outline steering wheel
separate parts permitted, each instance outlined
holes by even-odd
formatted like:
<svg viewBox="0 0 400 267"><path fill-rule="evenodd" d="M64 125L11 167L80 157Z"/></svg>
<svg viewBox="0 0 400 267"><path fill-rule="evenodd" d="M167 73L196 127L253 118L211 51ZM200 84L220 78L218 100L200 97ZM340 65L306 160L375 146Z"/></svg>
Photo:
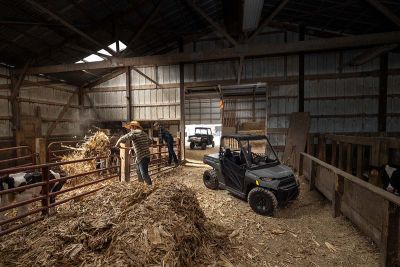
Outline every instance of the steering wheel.
<svg viewBox="0 0 400 267"><path fill-rule="evenodd" d="M265 156L260 155L255 153L253 153L253 162L256 164L260 162L260 161L264 161L265 160Z"/></svg>

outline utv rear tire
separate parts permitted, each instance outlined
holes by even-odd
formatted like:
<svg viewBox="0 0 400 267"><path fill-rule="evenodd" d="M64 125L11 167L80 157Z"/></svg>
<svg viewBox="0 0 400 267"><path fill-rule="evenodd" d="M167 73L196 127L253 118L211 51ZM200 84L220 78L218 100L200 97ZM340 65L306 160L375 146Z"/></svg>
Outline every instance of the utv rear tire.
<svg viewBox="0 0 400 267"><path fill-rule="evenodd" d="M194 142L191 142L190 145L190 149L194 149L195 146Z"/></svg>
<svg viewBox="0 0 400 267"><path fill-rule="evenodd" d="M216 171L214 170L206 170L203 175L203 179L204 185L208 188L213 190L217 190L219 188L219 184Z"/></svg>
<svg viewBox="0 0 400 267"><path fill-rule="evenodd" d="M251 190L248 195L248 202L253 211L261 215L268 216L272 216L277 208L278 206L278 202L276 197L273 192L270 191L259 187L256 187Z"/></svg>
<svg viewBox="0 0 400 267"><path fill-rule="evenodd" d="M202 150L206 150L207 146L207 144L206 143L202 143L201 146L201 147Z"/></svg>

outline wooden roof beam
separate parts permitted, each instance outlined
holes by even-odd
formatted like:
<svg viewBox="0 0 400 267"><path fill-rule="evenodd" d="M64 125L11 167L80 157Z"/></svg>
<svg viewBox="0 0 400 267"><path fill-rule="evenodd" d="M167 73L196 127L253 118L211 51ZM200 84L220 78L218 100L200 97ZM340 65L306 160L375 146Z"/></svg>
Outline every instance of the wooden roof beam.
<svg viewBox="0 0 400 267"><path fill-rule="evenodd" d="M139 29L132 37L128 43L125 45L127 46L123 52L122 55L124 55L128 53L128 51L132 49L132 45L135 43L145 30L148 26L153 20L158 13L159 9L160 11L161 4L163 1L164 0L160 0L151 13L145 20L141 27Z"/></svg>
<svg viewBox="0 0 400 267"><path fill-rule="evenodd" d="M273 19L286 5L289 1L290 0L282 0L263 21L259 27L251 34L247 40L247 42L249 42L253 41L256 36L270 23Z"/></svg>
<svg viewBox="0 0 400 267"><path fill-rule="evenodd" d="M393 22L397 27L400 27L400 17L393 13L390 9L383 5L380 1L376 0L365 0L372 6L381 13L389 20Z"/></svg>
<svg viewBox="0 0 400 267"><path fill-rule="evenodd" d="M27 72L31 74L46 73L66 72L82 70L113 68L132 66L147 66L162 65L177 64L181 62L195 62L217 60L221 60L244 57L265 56L272 56L289 54L306 53L364 47L400 43L400 31L393 32L369 34L345 37L340 37L321 39L316 39L279 44L249 44L238 47L220 49L198 52L185 52L174 54L168 54L138 57L118 58L113 58L108 61L74 64L65 64L48 66L32 67Z"/></svg>
<svg viewBox="0 0 400 267"><path fill-rule="evenodd" d="M103 48L108 51L111 55L116 55L116 53L111 49L105 46L87 34L77 28L73 25L68 22L64 19L48 9L35 1L36 0L25 0L30 4L36 9L48 15L55 20L66 26L67 28L81 36L94 44L99 47Z"/></svg>
<svg viewBox="0 0 400 267"><path fill-rule="evenodd" d="M190 7L194 10L210 24L216 31L224 36L233 46L237 46L238 44L238 42L227 33L219 24L215 22L202 10L197 6L196 6L192 0L186 0L186 1Z"/></svg>

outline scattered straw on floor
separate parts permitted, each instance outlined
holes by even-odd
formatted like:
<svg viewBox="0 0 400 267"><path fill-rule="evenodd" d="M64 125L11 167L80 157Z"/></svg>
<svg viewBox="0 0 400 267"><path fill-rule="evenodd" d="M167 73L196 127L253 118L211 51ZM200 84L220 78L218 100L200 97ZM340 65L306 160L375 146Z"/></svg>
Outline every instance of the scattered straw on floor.
<svg viewBox="0 0 400 267"><path fill-rule="evenodd" d="M65 212L61 212L56 216L38 223L30 228L26 228L0 239L0 265L9 266L150 266L154 265L161 266L225 265L223 253L224 249L230 249L228 234L218 227L209 222L200 208L194 192L181 184L163 182L150 189L142 184L134 182L129 184L114 184L78 203L71 202Z"/></svg>

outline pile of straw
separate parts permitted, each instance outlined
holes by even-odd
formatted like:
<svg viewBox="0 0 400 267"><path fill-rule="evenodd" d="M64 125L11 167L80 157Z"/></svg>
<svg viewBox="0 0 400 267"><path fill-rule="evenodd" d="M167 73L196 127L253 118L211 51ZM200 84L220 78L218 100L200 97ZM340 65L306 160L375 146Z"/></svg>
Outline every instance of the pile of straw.
<svg viewBox="0 0 400 267"><path fill-rule="evenodd" d="M62 161L70 161L94 157L99 157L108 156L110 152L110 142L108 137L105 133L98 131L88 138L83 144L76 148L74 148L72 152L62 157ZM92 161L87 161L70 164L62 165L60 166L61 170L68 174L69 176L83 173L95 170L96 168L96 160L90 160ZM75 180L68 182L71 184L75 184L80 183ZM82 181L83 176L78 180Z"/></svg>
<svg viewBox="0 0 400 267"><path fill-rule="evenodd" d="M203 266L220 264L222 256L226 250L230 249L228 233L209 222L201 209L193 191L182 184L163 182L150 189L142 184L135 182L127 184L116 183L107 187L78 204L71 203L68 211L61 212L56 216L38 223L31 228L20 230L0 239L0 265L11 266L130 266Z"/></svg>

